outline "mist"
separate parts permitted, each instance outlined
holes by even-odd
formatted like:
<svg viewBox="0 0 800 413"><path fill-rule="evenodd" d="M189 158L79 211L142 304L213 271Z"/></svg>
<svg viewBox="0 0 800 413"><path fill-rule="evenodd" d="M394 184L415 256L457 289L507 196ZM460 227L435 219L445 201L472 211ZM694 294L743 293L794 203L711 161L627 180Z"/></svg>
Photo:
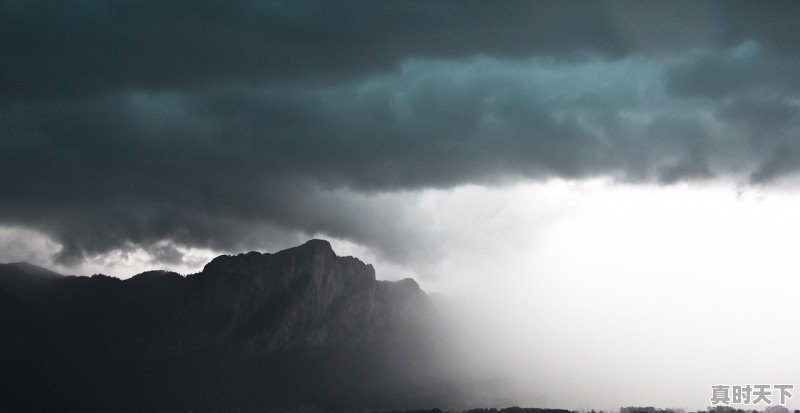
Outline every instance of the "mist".
<svg viewBox="0 0 800 413"><path fill-rule="evenodd" d="M795 275L800 268L791 245L800 228L800 221L795 212L800 205L800 196L794 193L760 188L738 188L724 184L680 185L663 188L634 186L598 180L587 182L555 181L497 189L474 187L428 194L424 204L438 216L431 229L447 233L444 260L424 267L427 273L417 273L423 288L432 291L458 332L443 352L455 358L464 376L487 380L475 392L487 402L568 408L615 410L622 406L653 406L698 410L709 406L710 386L721 383L796 383L800 356L795 349L800 337L792 325L798 311L797 297L800 287Z"/></svg>
<svg viewBox="0 0 800 413"><path fill-rule="evenodd" d="M800 195L785 188L714 183L643 186L600 179L577 181L554 180L497 187L467 186L454 189L390 194L361 200L374 204L402 203L394 223L404 222L417 244L405 261L399 261L375 248L328 236L338 255L353 255L375 266L378 279L396 280L411 276L427 291L444 318L439 351L481 404L502 406L512 404L581 409L612 409L632 405L702 409L709 405L710 385L722 383L796 383L800 354L795 350L800 338L792 322L799 310L800 283L794 276L800 269L793 246L800 229ZM105 273L125 277L124 268L132 275L153 268L158 259L143 251L109 254L77 267L60 267L47 260L59 246L42 235L26 234L27 244L5 249L5 253L77 274ZM157 267L193 274L219 251L199 250L186 255L194 259ZM296 233L294 237L327 237L325 233Z"/></svg>

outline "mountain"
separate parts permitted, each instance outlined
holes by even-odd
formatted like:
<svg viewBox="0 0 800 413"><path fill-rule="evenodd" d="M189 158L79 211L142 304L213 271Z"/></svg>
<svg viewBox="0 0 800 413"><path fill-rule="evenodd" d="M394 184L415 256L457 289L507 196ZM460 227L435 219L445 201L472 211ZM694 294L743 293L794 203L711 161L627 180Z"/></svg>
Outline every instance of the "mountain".
<svg viewBox="0 0 800 413"><path fill-rule="evenodd" d="M48 281L63 277L62 275L38 266L24 262L19 262L15 263L0 264L0 290L21 297L29 297L34 294L36 290Z"/></svg>
<svg viewBox="0 0 800 413"><path fill-rule="evenodd" d="M302 245L272 254L255 252L214 258L200 272L185 277L168 271L149 271L124 280L102 275L87 277L62 276L28 264L10 264L0 267L0 327L5 331L0 358L0 408L113 410L146 409L282 409L305 405L329 409L371 408L376 409L421 408L447 402L455 388L438 364L435 348L437 325L428 297L411 278L396 282L376 281L374 268L353 257L338 257L326 241L312 240Z"/></svg>

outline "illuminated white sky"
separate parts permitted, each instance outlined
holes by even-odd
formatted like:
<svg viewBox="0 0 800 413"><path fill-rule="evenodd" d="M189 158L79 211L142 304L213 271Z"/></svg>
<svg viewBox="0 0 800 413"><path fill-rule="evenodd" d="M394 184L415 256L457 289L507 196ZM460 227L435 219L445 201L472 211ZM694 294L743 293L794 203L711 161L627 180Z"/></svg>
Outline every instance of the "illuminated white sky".
<svg viewBox="0 0 800 413"><path fill-rule="evenodd" d="M521 387L519 396L530 403L577 408L614 408L624 405L648 405L702 408L708 405L709 384L800 383L800 334L792 327L800 312L798 271L800 267L793 245L800 228L800 194L775 190L739 190L722 185L654 187L615 185L598 181L578 183L553 182L541 185L525 185L494 191L468 187L451 194L431 195L442 209L439 224L454 231L459 244L437 270L442 278L439 289L475 288L470 303L481 303L474 317L497 329L484 349L491 365L516 373ZM457 205L473 205L450 215Z"/></svg>

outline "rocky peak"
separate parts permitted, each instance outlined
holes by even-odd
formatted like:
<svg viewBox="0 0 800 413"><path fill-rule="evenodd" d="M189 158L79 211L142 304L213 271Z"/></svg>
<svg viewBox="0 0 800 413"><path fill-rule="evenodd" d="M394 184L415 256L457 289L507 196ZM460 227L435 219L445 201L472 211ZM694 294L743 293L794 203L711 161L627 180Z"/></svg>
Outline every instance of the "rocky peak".
<svg viewBox="0 0 800 413"><path fill-rule="evenodd" d="M215 258L199 273L188 277L191 284L195 286L195 313L208 315L208 319L220 321L197 326L198 330L206 330L210 339L212 329L217 339L246 337L240 346L248 355L278 348L310 345L322 346L334 343L355 343L371 341L377 328L391 323L397 308L404 307L396 301L415 294L403 294L404 288L386 290L382 283L376 282L374 267L354 257L341 257L336 255L328 241L315 239L298 246L274 253L251 252L232 256L225 255Z"/></svg>
<svg viewBox="0 0 800 413"><path fill-rule="evenodd" d="M161 270L153 270L140 273L126 280L127 283L133 282L150 280L159 279L167 277L173 278L182 277L180 274L171 271Z"/></svg>
<svg viewBox="0 0 800 413"><path fill-rule="evenodd" d="M320 239L312 239L299 246L287 249L281 252L286 252L296 250L306 251L312 253L316 254L335 255L332 247L329 241Z"/></svg>
<svg viewBox="0 0 800 413"><path fill-rule="evenodd" d="M201 272L190 277L204 284L212 284L215 288L234 287L245 287L263 291L273 291L289 289L295 283L309 281L318 286L340 284L345 287L361 284L375 280L375 272L373 267L353 257L338 257L327 240L313 239L299 246L287 249L273 254L269 253L250 252L233 256L225 255L217 257L207 264Z"/></svg>

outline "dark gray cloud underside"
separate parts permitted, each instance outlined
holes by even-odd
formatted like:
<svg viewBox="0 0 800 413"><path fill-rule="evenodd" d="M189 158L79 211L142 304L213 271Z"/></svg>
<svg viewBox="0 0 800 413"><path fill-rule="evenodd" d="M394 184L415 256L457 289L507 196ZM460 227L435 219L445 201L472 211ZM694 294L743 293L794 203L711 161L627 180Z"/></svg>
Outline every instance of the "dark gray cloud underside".
<svg viewBox="0 0 800 413"><path fill-rule="evenodd" d="M176 252L159 241L226 250L257 248L276 238L319 232L374 246L391 258L401 260L414 255L414 232L398 199L379 195L473 183L489 185L523 179L610 177L627 181L667 183L741 175L755 183L767 183L798 170L798 45L797 3L713 2L502 2L322 2L0 1L0 224L35 228L62 243L61 260L73 260L119 248L144 247L165 261L176 260Z"/></svg>

